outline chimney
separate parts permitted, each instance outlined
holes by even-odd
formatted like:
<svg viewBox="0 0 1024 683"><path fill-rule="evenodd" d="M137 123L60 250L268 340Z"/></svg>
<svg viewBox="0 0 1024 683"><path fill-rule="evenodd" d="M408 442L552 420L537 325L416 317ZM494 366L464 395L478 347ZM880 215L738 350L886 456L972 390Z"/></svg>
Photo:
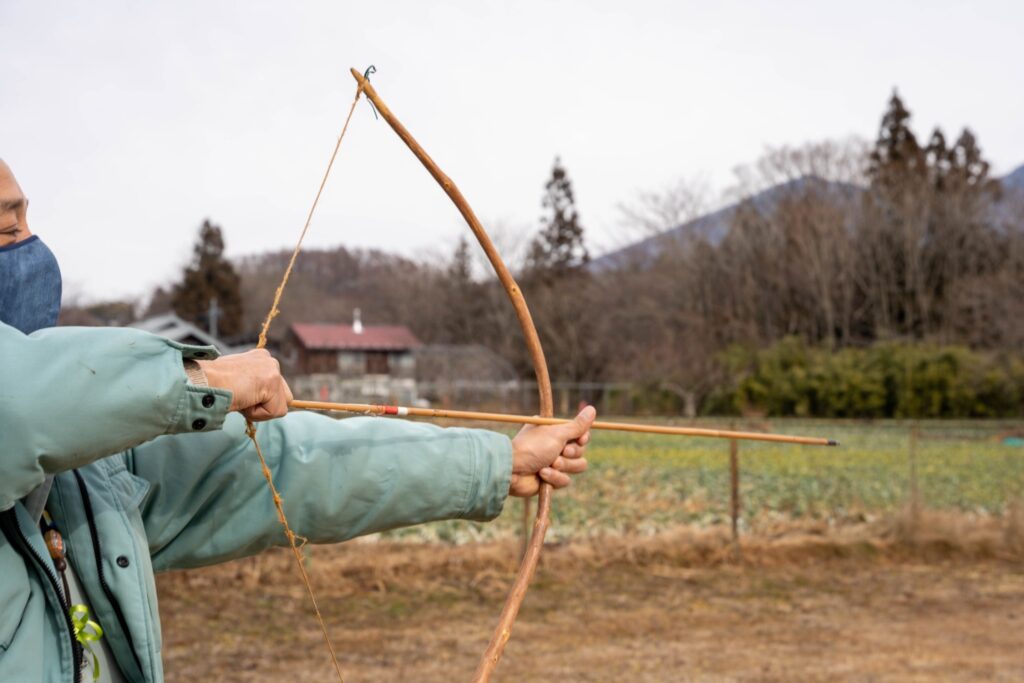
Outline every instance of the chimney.
<svg viewBox="0 0 1024 683"><path fill-rule="evenodd" d="M363 326L361 320L361 311L358 307L353 310L353 332L358 335L363 333Z"/></svg>

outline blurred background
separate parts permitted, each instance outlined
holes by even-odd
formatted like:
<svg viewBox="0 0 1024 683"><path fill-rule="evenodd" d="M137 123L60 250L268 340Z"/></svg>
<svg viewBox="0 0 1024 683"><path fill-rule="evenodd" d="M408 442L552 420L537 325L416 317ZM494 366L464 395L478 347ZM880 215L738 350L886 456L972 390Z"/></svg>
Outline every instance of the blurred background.
<svg viewBox="0 0 1024 683"><path fill-rule="evenodd" d="M1019 634L1024 612L1024 101L1018 53L1024 13L1020 3L492 2L222 2L46 4L7 0L0 4L0 152L31 199L30 225L56 252L65 275L64 325L134 325L175 339L239 350L252 347L356 88L347 68L377 67L371 79L381 96L467 196L522 284L549 358L559 414L592 402L605 417L826 436L843 442L838 450L601 433L591 450L592 470L556 499L548 552L496 680L772 681L1019 680L1024 676ZM537 389L512 309L456 210L366 102L359 104L270 337L298 397L532 413ZM523 531L518 504L491 525L452 522L400 530L333 548L305 549L347 672L355 681L468 679L510 580ZM233 565L161 577L167 680L306 680L330 669L288 556L271 553Z"/></svg>

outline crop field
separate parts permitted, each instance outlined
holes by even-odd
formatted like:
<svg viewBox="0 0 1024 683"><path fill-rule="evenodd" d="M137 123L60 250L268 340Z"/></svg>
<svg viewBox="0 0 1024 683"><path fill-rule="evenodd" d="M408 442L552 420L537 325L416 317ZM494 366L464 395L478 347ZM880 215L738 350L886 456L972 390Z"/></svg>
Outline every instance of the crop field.
<svg viewBox="0 0 1024 683"><path fill-rule="evenodd" d="M913 487L912 472L915 468L919 504L933 509L999 515L1024 493L1024 423L975 421L893 422L862 423L826 421L777 420L752 423L702 420L675 424L768 431L835 438L841 446L832 448L756 442L739 442L741 528L788 519L811 519L837 522L870 519L908 505ZM606 534L652 534L680 524L716 525L729 522L729 443L722 440L596 431L588 456L592 467L571 489L560 492L553 507L551 540ZM490 524L447 522L391 532L386 537L457 542L495 538L517 533L522 522L519 504L508 504L500 519ZM911 433L916 427L918 434L911 463Z"/></svg>
<svg viewBox="0 0 1024 683"><path fill-rule="evenodd" d="M726 441L598 433L590 451L591 469L570 488L556 494L550 540L495 681L754 681L1024 681L1021 628L1024 623L1024 451L1019 442L1022 425L992 422L874 423L795 421L747 422L699 424L838 438L839 449L741 443L742 545L734 547L729 534L729 447ZM348 682L416 681L426 683L470 679L516 567L522 507L514 500L494 524L451 522L395 531L343 545L308 549L308 566ZM282 550L223 566L159 576L167 681L216 680L238 682L332 680L331 666L289 554ZM912 533L904 523L914 489L922 511Z"/></svg>

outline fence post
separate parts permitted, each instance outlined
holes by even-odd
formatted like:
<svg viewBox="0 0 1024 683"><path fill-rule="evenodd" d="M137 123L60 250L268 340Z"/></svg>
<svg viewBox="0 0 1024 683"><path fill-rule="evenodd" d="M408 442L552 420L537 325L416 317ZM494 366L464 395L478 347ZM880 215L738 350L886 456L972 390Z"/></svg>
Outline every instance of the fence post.
<svg viewBox="0 0 1024 683"><path fill-rule="evenodd" d="M738 524L740 513L739 469L738 440L732 439L730 442L730 508L732 540L734 545L738 546L739 540L739 535Z"/></svg>
<svg viewBox="0 0 1024 683"><path fill-rule="evenodd" d="M910 525L910 530L912 535L916 535L918 529L921 507L918 477L917 456L919 433L919 426L915 424L912 428L910 432L908 455L909 463Z"/></svg>

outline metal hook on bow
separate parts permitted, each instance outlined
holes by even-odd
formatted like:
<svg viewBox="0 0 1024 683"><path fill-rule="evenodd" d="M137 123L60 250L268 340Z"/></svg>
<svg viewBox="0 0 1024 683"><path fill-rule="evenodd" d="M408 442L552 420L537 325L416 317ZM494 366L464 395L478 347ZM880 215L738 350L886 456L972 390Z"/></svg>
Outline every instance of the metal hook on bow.
<svg viewBox="0 0 1024 683"><path fill-rule="evenodd" d="M363 76L368 82L370 74L373 74L377 72L375 65L371 64L367 68L364 72ZM375 117L375 120L380 120L375 106L371 100L367 98L367 102L368 102Z"/></svg>

